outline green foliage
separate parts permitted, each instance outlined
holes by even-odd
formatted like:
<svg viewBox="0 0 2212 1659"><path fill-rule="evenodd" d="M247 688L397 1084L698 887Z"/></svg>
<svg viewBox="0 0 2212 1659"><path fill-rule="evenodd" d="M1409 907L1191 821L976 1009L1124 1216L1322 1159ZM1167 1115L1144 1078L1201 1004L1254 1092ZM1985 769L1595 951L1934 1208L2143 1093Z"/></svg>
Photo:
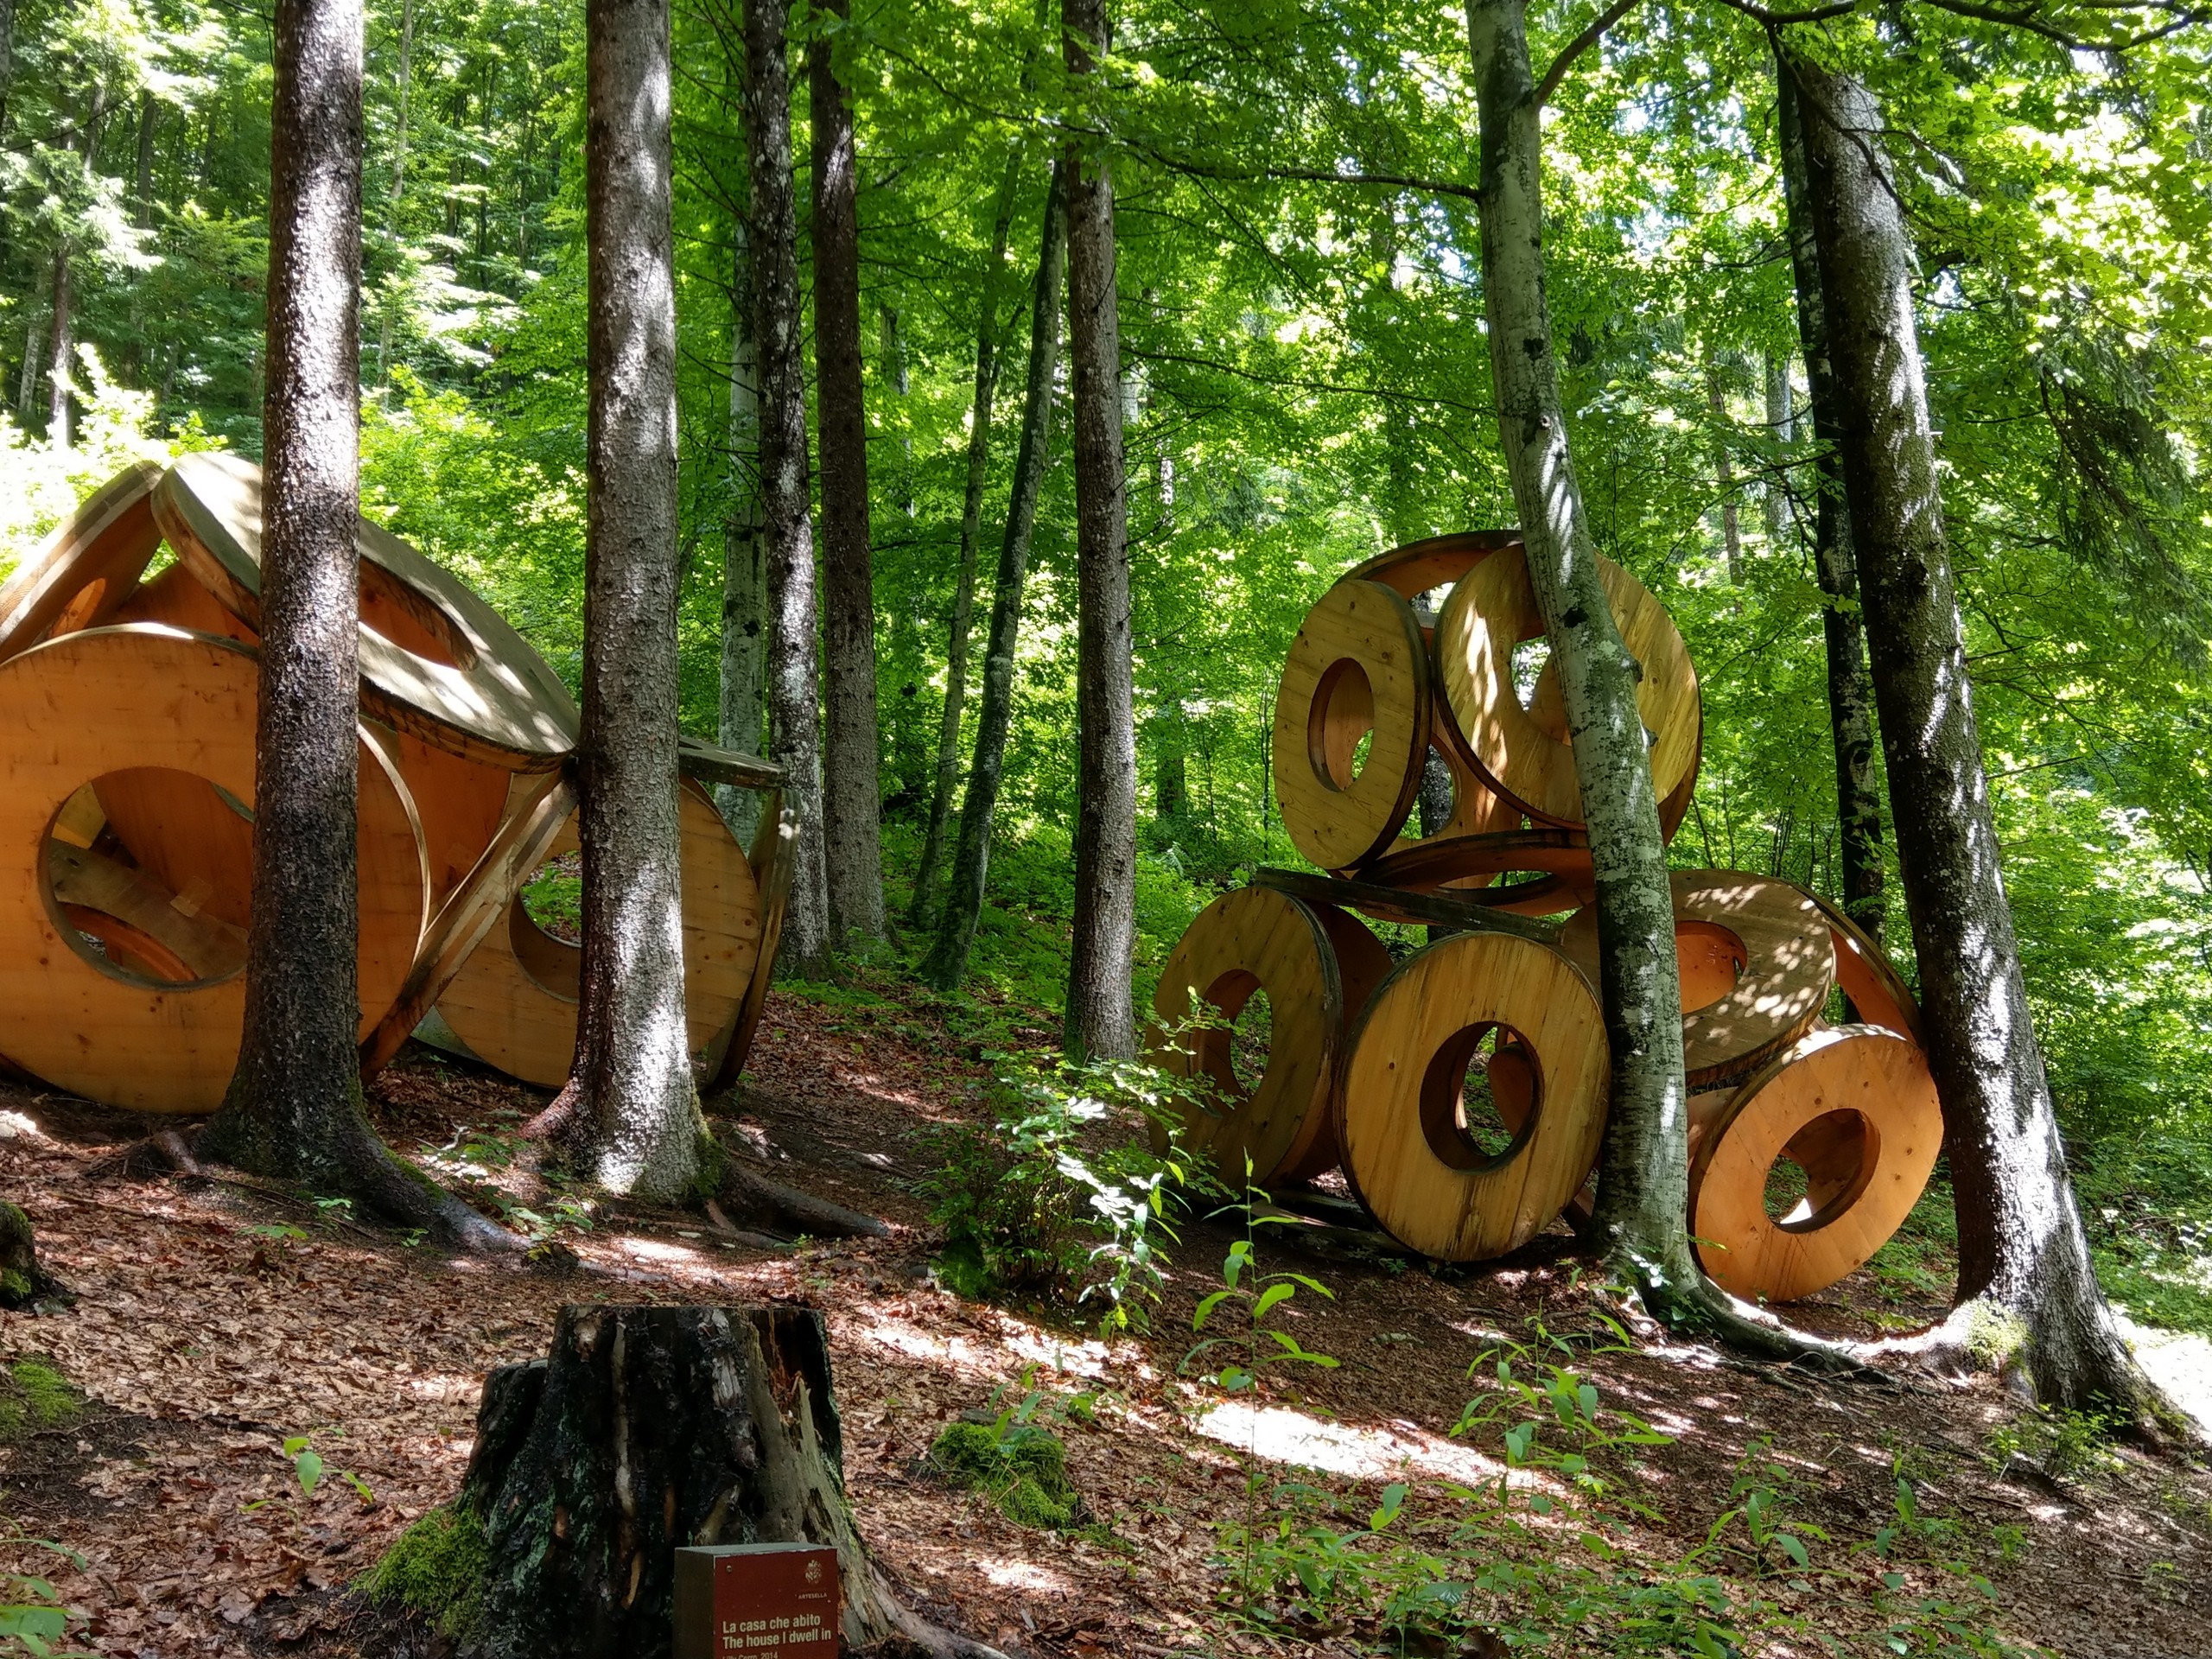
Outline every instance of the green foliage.
<svg viewBox="0 0 2212 1659"><path fill-rule="evenodd" d="M34 1573L0 1568L0 1659L68 1659L82 1650L59 1645L85 1629L88 1616L81 1610L66 1605L50 1580ZM80 1572L86 1567L86 1559L75 1551L49 1541L31 1538L10 1523L2 1523L7 1529L0 1537L0 1549L12 1558L26 1554L48 1555Z"/></svg>
<svg viewBox="0 0 2212 1659"><path fill-rule="evenodd" d="M1003 1413L995 1424L961 1422L947 1426L933 1441L927 1458L931 1468L953 1484L987 1494L1016 1525L1041 1529L1064 1529L1075 1522L1082 1509L1081 1497L1066 1475L1065 1445L1047 1429Z"/></svg>
<svg viewBox="0 0 2212 1659"><path fill-rule="evenodd" d="M439 1634L456 1642L466 1642L480 1630L491 1553L481 1520L472 1509L455 1503L430 1510L404 1532L359 1582L361 1592L373 1603L404 1608L428 1619Z"/></svg>
<svg viewBox="0 0 2212 1659"><path fill-rule="evenodd" d="M84 1397L59 1369L42 1360L23 1358L0 1370L0 1445L10 1442L32 1433L67 1425L84 1412Z"/></svg>
<svg viewBox="0 0 2212 1659"><path fill-rule="evenodd" d="M2113 1447L2122 1424L2110 1414L2036 1408L2019 1414L1989 1434L1984 1446L1987 1463L2000 1475L2016 1459L2030 1463L2054 1480L2072 1481L2109 1471L2120 1466Z"/></svg>

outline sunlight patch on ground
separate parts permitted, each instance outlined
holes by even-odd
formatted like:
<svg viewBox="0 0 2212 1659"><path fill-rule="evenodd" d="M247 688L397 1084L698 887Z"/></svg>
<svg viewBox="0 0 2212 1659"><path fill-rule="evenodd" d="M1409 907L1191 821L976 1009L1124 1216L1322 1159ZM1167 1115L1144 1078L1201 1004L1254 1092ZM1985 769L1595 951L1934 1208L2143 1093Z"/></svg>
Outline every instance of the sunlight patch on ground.
<svg viewBox="0 0 2212 1659"><path fill-rule="evenodd" d="M994 1585L1004 1588L1064 1595L1074 1594L1076 1586L1058 1573L1021 1560L982 1558L976 1564L982 1574Z"/></svg>
<svg viewBox="0 0 2212 1659"><path fill-rule="evenodd" d="M434 1373L410 1376L404 1382L405 1391L419 1399L438 1401L477 1398L480 1392L483 1382L480 1377Z"/></svg>
<svg viewBox="0 0 2212 1659"><path fill-rule="evenodd" d="M1386 1478L1415 1472L1468 1485L1495 1481L1506 1466L1466 1446L1425 1433L1350 1427L1281 1407L1255 1407L1245 1402L1229 1402L1214 1407L1195 1421L1198 1434L1269 1462L1315 1469L1357 1478ZM1515 1484L1534 1479L1524 1471L1514 1471Z"/></svg>
<svg viewBox="0 0 2212 1659"><path fill-rule="evenodd" d="M2117 1310L2115 1315L2122 1333L2133 1346L2137 1359L2145 1372L2175 1403L2194 1418L2208 1434L2212 1434L2212 1342L2201 1336L2141 1325Z"/></svg>

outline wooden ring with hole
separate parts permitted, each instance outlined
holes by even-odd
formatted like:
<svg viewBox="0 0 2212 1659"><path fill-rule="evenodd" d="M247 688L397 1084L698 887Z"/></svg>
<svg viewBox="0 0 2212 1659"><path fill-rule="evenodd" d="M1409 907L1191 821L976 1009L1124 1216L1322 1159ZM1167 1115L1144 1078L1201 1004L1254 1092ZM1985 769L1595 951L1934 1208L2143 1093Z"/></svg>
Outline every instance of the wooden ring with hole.
<svg viewBox="0 0 2212 1659"><path fill-rule="evenodd" d="M1156 1021L1149 1044L1155 1065L1176 1076L1208 1080L1215 1109L1191 1104L1184 1113L1185 1144L1210 1159L1221 1179L1233 1187L1306 1179L1333 1166L1337 1159L1329 1103L1346 1019L1389 970L1389 954L1363 924L1331 906L1310 906L1270 889L1250 887L1217 898L1195 918L1163 967L1154 1001ZM1231 1058L1232 1033L1225 1023L1181 1030L1201 1003L1220 1021L1234 1022L1255 991L1267 992L1271 1019L1267 1065L1249 1090L1238 1080ZM1155 1148L1166 1151L1166 1135L1155 1125Z"/></svg>
<svg viewBox="0 0 2212 1659"><path fill-rule="evenodd" d="M1524 552L1510 548L1481 561L1455 586L1433 632L1433 646L1452 732L1466 758L1496 790L1533 818L1565 826L1580 825L1584 812L1554 670L1548 664L1527 707L1516 689L1512 652L1519 644L1544 636L1543 621L1530 586ZM1625 647L1643 670L1637 696L1643 722L1652 735L1650 759L1656 792L1662 802L1675 797L1698 764L1701 727L1698 681L1686 647L1665 607L1627 571L1601 556L1599 570Z"/></svg>
<svg viewBox="0 0 2212 1659"><path fill-rule="evenodd" d="M1 664L0 790L0 1049L51 1084L109 1104L149 1112L207 1112L219 1105L235 1064L242 1030L251 833L238 816L254 799L257 655L232 640L143 624L70 632ZM358 768L359 988L365 1033L396 995L412 963L426 917L426 881L419 830L404 782L365 729ZM106 947L105 955L83 942L72 919L89 923ZM86 821L65 825L60 813L75 801ZM178 968L205 976L167 983Z"/></svg>
<svg viewBox="0 0 2212 1659"><path fill-rule="evenodd" d="M356 531L362 572L360 671L363 706L384 721L457 755L512 770L547 770L574 749L577 740L578 710L557 675L503 618L465 584L395 536L362 518ZM217 451L181 456L154 491L153 508L164 537L212 595L251 627L259 627L262 474L251 462Z"/></svg>
<svg viewBox="0 0 2212 1659"><path fill-rule="evenodd" d="M546 1087L560 1087L570 1074L576 1039L582 949L547 932L530 916L518 889L535 871L524 868L503 912L438 996L437 1013L474 1056L512 1077ZM703 789L687 779L680 783L679 819L687 1036L691 1053L719 1059L743 1012L759 952L761 928L760 899L752 867ZM574 815L540 856L556 856L577 848Z"/></svg>
<svg viewBox="0 0 2212 1659"><path fill-rule="evenodd" d="M1746 1300L1794 1301L1831 1286L1864 1264L1900 1227L1924 1190L1942 1145L1942 1122L1936 1090L1923 1052L1911 1039L1875 1027L1852 1025L1812 1031L1744 1084L1694 1132L1690 1180L1692 1229L1705 1270L1721 1287ZM1778 1219L1768 1214L1764 1198L1769 1170L1784 1154L1796 1162L1807 1176L1807 1193L1790 1215Z"/></svg>
<svg viewBox="0 0 2212 1659"><path fill-rule="evenodd" d="M1376 582L1389 587L1410 601L1421 595L1455 583L1494 551L1522 545L1518 530L1505 530L1457 532L1404 543L1355 567L1340 580Z"/></svg>
<svg viewBox="0 0 2212 1659"><path fill-rule="evenodd" d="M1447 1262L1486 1259L1518 1248L1549 1224L1583 1184L1597 1160L1606 1114L1610 1059L1598 999L1574 965L1548 946L1512 935L1465 932L1431 944L1399 964L1370 1001L1352 1029L1337 1110L1344 1171L1355 1194L1383 1230L1414 1251ZM1514 1137L1503 1153L1487 1158L1454 1126L1463 1076L1473 1043L1495 1028L1519 1033L1510 1049L1511 1088L1502 1071L1495 1091Z"/></svg>
<svg viewBox="0 0 2212 1659"><path fill-rule="evenodd" d="M141 461L124 469L89 497L0 588L0 663L53 634L78 631L100 622L131 591L162 543L150 499L162 469Z"/></svg>
<svg viewBox="0 0 2212 1659"><path fill-rule="evenodd" d="M1432 682L1421 626L1407 600L1389 588L1368 582L1340 582L1309 610L1287 653L1274 709L1272 748L1274 778L1283 823L1300 852L1321 868L1351 868L1393 843L1418 793L1432 731ZM1356 765L1357 744L1373 733L1364 763Z"/></svg>
<svg viewBox="0 0 2212 1659"><path fill-rule="evenodd" d="M1837 983L1849 1001L1858 1023L1879 1026L1923 1045L1916 998L1883 949L1840 908L1815 893L1812 897L1829 925L1835 959Z"/></svg>
<svg viewBox="0 0 2212 1659"><path fill-rule="evenodd" d="M1821 1015L1837 976L1828 921L1811 894L1785 880L1739 871L1675 871L1669 875L1681 988L1686 1072L1693 1090L1738 1082L1801 1038ZM1599 969L1595 906L1579 911L1561 929L1557 946L1596 986Z"/></svg>

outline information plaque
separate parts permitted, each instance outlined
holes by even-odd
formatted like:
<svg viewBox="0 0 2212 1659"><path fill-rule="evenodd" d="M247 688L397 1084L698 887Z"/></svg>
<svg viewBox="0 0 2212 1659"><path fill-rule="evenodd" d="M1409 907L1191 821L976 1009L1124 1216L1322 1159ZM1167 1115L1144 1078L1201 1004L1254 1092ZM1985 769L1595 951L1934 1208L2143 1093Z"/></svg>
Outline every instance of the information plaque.
<svg viewBox="0 0 2212 1659"><path fill-rule="evenodd" d="M675 1553L674 1659L834 1659L839 1649L841 1585L835 1548L807 1544L757 1544L677 1548Z"/></svg>

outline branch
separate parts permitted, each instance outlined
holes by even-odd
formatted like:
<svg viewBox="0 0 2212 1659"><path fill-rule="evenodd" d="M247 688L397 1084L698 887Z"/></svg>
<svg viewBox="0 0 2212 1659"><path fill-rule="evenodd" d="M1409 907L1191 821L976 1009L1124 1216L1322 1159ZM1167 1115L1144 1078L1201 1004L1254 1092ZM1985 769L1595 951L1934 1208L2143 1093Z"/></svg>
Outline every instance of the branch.
<svg viewBox="0 0 2212 1659"><path fill-rule="evenodd" d="M1536 88L1535 101L1539 109L1549 102L1573 62L1600 39L1606 30L1637 6L1640 0L1615 0L1595 20L1557 54Z"/></svg>
<svg viewBox="0 0 2212 1659"><path fill-rule="evenodd" d="M1125 140L1130 151L1144 155L1170 172L1224 181L1244 182L1292 181L1379 187L1429 194L1480 202L1480 192L1476 187L1453 181L1386 173L1348 172L1315 168L1268 168L1251 173L1206 165L1168 154L1151 145Z"/></svg>

